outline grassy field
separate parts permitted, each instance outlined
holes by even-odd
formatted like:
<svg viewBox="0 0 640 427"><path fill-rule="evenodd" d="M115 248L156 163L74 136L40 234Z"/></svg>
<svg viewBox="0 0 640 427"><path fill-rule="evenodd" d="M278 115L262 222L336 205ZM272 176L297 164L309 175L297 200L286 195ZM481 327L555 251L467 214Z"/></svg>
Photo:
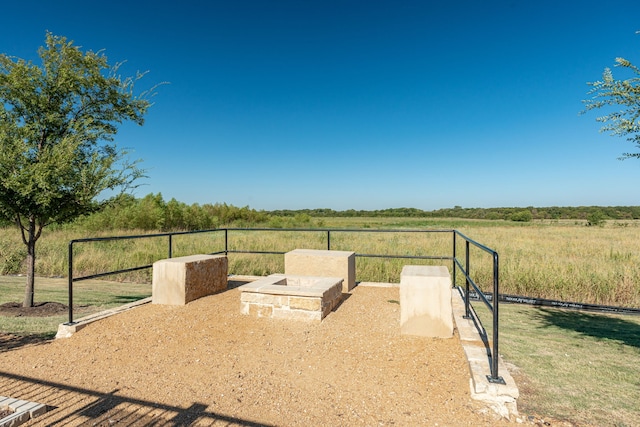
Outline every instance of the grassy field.
<svg viewBox="0 0 640 427"><path fill-rule="evenodd" d="M508 221L486 221L407 218L322 218L322 226L329 228L356 228L367 232L331 232L331 249L354 251L359 254L381 254L451 256L452 250L451 234L402 233L396 234L375 232L376 229L457 229L469 237L497 251L500 257L500 289L503 293L587 303L640 307L640 251L640 221L610 221L603 227L586 227L583 221L566 221L519 223ZM126 241L84 243L76 245L74 251L74 276L83 275L149 264L168 255L168 239L163 237ZM287 251L297 248L326 249L328 236L323 232L264 231L260 232L233 231L229 233L229 250ZM54 231L46 230L38 245L37 274L41 276L65 276L67 271L67 245L72 238L95 237L78 230L59 229ZM442 261L412 261L393 259L357 258L357 281L398 282L403 264L442 264ZM283 257L279 255L256 255L230 254L230 273L261 275L283 271ZM15 229L0 229L0 274L24 273L24 248ZM173 256L216 252L224 249L224 234L220 232L173 237ZM473 280L485 290L490 291L492 282L492 258L472 246L471 251L471 268ZM150 282L150 270L111 277L117 281ZM459 240L458 257L464 256L464 248Z"/></svg>

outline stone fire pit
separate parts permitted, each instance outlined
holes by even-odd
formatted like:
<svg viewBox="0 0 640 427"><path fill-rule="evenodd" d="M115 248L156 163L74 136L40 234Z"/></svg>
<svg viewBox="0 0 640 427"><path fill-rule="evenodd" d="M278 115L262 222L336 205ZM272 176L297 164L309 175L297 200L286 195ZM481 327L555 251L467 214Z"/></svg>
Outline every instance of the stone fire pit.
<svg viewBox="0 0 640 427"><path fill-rule="evenodd" d="M273 274L240 287L241 293L241 313L249 315L272 318L321 321L325 317L337 306L341 299L343 279L338 277L323 277L280 274Z"/></svg>

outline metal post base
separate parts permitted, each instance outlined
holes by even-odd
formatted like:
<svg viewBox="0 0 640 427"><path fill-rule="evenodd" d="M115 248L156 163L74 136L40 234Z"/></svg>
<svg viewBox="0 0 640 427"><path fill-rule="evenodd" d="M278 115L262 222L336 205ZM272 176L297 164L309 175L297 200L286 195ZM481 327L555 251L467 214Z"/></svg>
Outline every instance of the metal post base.
<svg viewBox="0 0 640 427"><path fill-rule="evenodd" d="M491 375L487 375L486 377L489 382L491 383L505 385L507 384L501 376L493 377Z"/></svg>

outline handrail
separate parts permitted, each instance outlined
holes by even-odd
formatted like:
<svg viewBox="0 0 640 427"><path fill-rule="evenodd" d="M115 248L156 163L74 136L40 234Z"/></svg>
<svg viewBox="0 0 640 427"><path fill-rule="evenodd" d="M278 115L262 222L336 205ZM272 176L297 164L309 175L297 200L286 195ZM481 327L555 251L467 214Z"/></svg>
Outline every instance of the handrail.
<svg viewBox="0 0 640 427"><path fill-rule="evenodd" d="M454 253L455 255L456 235L465 240L465 267L463 267L454 254L454 281L456 265L463 273L465 277L465 290L464 294L465 306L465 318L472 319L470 300L470 285L474 288L479 298L492 313L492 339L491 362L491 375L486 376L490 383L505 384L504 379L498 375L499 323L499 298L494 298L492 304L486 297L470 276L470 244L490 254L493 260L493 295L499 295L499 257L497 252L473 240L456 230L454 230Z"/></svg>
<svg viewBox="0 0 640 427"><path fill-rule="evenodd" d="M235 249L229 249L229 232L245 231L252 232L259 231L280 232L285 231L292 232L322 232L327 234L327 250L331 250L331 233L355 232L362 233L452 233L452 255L422 255L378 254L355 254L356 257L409 259L431 259L452 260L453 285L456 286L456 273L458 269L464 274L465 280L464 298L465 302L465 318L472 318L472 310L470 300L470 290L472 286L482 302L488 307L492 314L493 334L493 344L490 350L491 356L491 375L486 376L490 382L504 384L503 378L498 375L499 323L499 298L493 298L491 303L470 276L470 244L492 255L493 261L493 295L499 295L499 261L497 252L471 239L455 229L436 229L432 230L418 229L338 229L316 228L223 228L214 229L119 236L84 238L71 240L68 246L68 266L69 324L73 324L73 283L79 281L150 268L153 265L146 265L76 277L73 274L73 250L74 244L89 242L167 237L168 241L167 254L170 259L173 255L173 236L206 233L224 233L224 249L210 254L248 253L253 254L286 254L279 251L258 251ZM457 237L465 240L465 265L463 266L457 256ZM475 316L480 325L479 319Z"/></svg>

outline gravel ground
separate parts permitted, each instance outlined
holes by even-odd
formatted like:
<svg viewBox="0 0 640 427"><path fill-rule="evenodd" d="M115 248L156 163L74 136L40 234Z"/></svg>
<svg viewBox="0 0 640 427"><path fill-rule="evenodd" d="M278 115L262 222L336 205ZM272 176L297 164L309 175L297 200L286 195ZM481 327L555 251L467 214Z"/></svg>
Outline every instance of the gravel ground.
<svg viewBox="0 0 640 427"><path fill-rule="evenodd" d="M236 288L177 307L148 304L89 325L70 338L43 343L14 346L11 339L0 340L0 394L47 404L52 410L25 425L157 426L164 425L286 426L338 425L343 426L483 426L509 424L470 398L468 367L457 335L452 339L432 339L399 335L400 306L398 288L355 287L339 307L320 323L254 318L240 314L240 291Z"/></svg>

